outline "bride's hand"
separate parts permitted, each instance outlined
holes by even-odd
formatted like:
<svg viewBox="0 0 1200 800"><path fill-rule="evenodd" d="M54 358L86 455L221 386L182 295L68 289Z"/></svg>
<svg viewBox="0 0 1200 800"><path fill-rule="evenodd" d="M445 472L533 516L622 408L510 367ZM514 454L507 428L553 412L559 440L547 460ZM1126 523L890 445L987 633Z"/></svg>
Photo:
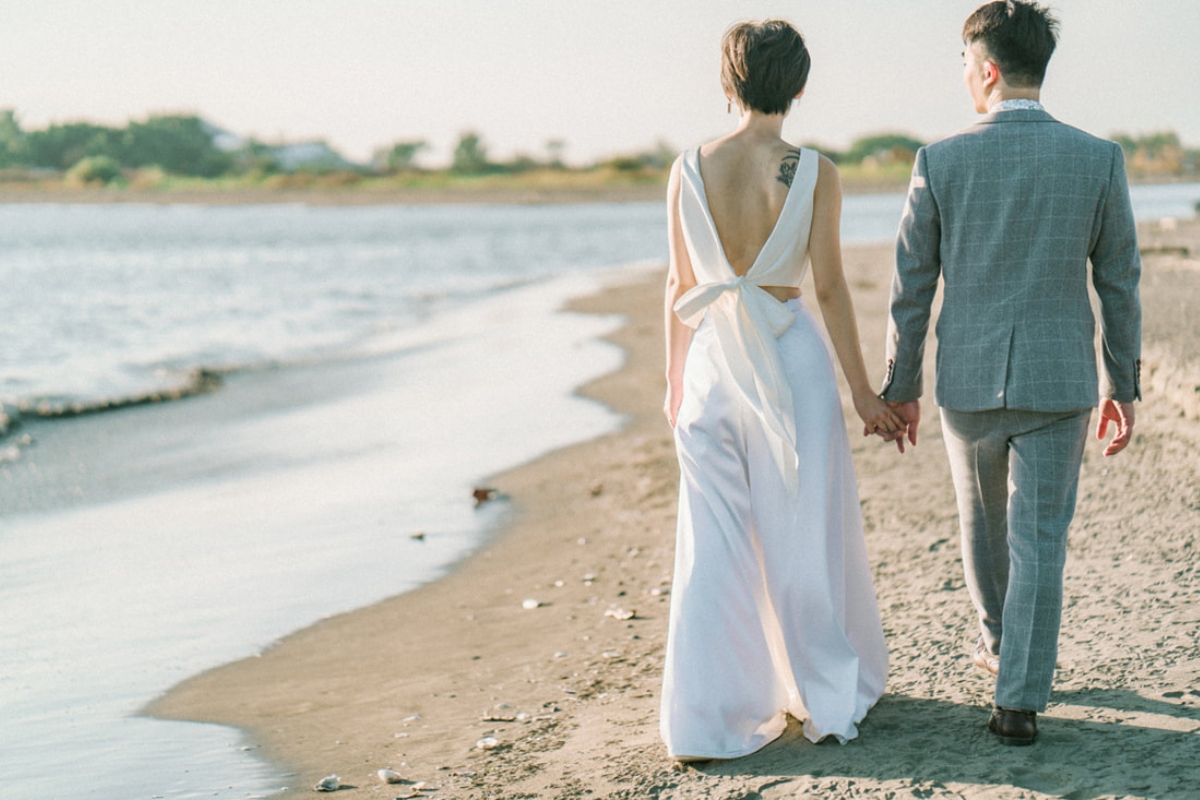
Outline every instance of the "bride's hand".
<svg viewBox="0 0 1200 800"><path fill-rule="evenodd" d="M678 411L682 401L682 387L676 384L668 383L668 385L663 410L668 422L673 429L677 423Z"/></svg>
<svg viewBox="0 0 1200 800"><path fill-rule="evenodd" d="M864 424L864 436L878 434L886 441L892 441L902 435L905 429L904 423L886 401L876 395L865 394L853 396L855 408Z"/></svg>

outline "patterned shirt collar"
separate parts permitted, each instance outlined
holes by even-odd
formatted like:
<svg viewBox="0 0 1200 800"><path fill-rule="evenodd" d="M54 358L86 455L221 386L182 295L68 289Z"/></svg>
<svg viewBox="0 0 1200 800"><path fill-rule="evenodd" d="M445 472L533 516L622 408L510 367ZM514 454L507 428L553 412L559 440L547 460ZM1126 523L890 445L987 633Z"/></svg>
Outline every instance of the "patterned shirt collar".
<svg viewBox="0 0 1200 800"><path fill-rule="evenodd" d="M1007 99L999 102L993 105L988 109L988 113L1022 110L1028 110L1045 111L1044 107L1037 100L1023 99Z"/></svg>

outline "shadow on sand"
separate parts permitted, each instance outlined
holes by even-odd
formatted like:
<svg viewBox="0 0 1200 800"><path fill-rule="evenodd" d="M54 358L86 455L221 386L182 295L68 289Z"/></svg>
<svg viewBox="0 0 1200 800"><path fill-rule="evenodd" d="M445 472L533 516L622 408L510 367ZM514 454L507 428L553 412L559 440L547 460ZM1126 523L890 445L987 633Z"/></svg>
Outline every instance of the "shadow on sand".
<svg viewBox="0 0 1200 800"><path fill-rule="evenodd" d="M747 758L699 767L704 774L771 778L844 777L925 785L932 790L951 784L973 784L981 788L1010 786L1072 800L1088 800L1107 796L1156 798L1162 800L1196 800L1200 776L1200 708L1153 700L1122 690L1080 690L1055 694L1048 715L1039 716L1039 741L1032 747L1004 747L984 729L990 709L888 693L860 726L860 738L843 747L833 743L812 744L803 738L800 725L793 720L780 740ZM786 797L788 780L776 780L763 787L761 797ZM1061 718L1053 715L1065 707L1106 721ZM768 792L771 785L780 787L779 795Z"/></svg>

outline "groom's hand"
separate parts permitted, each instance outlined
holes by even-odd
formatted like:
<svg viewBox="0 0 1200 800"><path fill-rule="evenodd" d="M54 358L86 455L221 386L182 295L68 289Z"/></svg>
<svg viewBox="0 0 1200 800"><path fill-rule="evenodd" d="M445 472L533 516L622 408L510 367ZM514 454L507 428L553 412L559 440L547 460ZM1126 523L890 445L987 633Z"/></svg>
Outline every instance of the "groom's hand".
<svg viewBox="0 0 1200 800"><path fill-rule="evenodd" d="M900 453L905 452L904 439L906 434L909 441L915 447L917 443L917 432L920 416L920 408L919 399L905 402L895 402L889 401L889 405L904 424L904 429L898 431L890 437L884 437L889 441L895 441Z"/></svg>
<svg viewBox="0 0 1200 800"><path fill-rule="evenodd" d="M1109 423L1116 423L1115 438L1106 447L1102 453L1106 456L1114 455L1125 448L1131 440L1135 417L1133 404L1129 402L1119 402L1105 397L1101 403L1096 438L1103 440L1106 436Z"/></svg>

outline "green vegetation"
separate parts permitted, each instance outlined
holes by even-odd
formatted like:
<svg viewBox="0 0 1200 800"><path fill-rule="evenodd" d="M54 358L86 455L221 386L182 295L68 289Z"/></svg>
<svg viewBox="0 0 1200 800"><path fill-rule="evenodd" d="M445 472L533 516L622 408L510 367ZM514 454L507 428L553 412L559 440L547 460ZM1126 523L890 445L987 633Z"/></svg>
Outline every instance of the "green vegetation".
<svg viewBox="0 0 1200 800"><path fill-rule="evenodd" d="M317 189L352 186L371 191L428 189L468 193L473 190L594 190L625 187L661 188L678 150L662 140L644 151L620 154L586 166L566 166L563 157L568 144L559 138L546 141L542 157L520 154L506 161L493 159L482 133L468 129L459 135L448 168L432 170L417 163L430 146L424 139L401 140L379 149L369 164L352 164L323 141L273 145L223 132L196 115L158 115L117 128L85 122L54 123L41 130L23 130L13 110L0 110L0 182L32 184L40 188L105 186L160 190ZM845 152L809 143L839 165L844 185L853 190L898 189L906 185L920 140L902 133L883 132L857 138ZM1131 175L1155 178L1200 175L1200 151L1184 148L1173 131L1132 137L1121 133L1114 137L1124 148Z"/></svg>
<svg viewBox="0 0 1200 800"><path fill-rule="evenodd" d="M1135 137L1124 133L1114 134L1112 139L1122 146L1126 160L1127 169L1132 175L1145 178L1166 177L1200 177L1200 149L1184 147L1175 131L1160 131Z"/></svg>
<svg viewBox="0 0 1200 800"><path fill-rule="evenodd" d="M70 185L81 185L92 184L107 185L121 180L123 175L120 165L111 157L104 155L84 156L66 172L65 178Z"/></svg>
<svg viewBox="0 0 1200 800"><path fill-rule="evenodd" d="M893 164L901 163L911 167L917 151L925 142L903 134L895 133L884 133L863 137L854 141L848 151L841 153L834 151L823 152L837 164L860 165L870 170L872 165L883 167Z"/></svg>

